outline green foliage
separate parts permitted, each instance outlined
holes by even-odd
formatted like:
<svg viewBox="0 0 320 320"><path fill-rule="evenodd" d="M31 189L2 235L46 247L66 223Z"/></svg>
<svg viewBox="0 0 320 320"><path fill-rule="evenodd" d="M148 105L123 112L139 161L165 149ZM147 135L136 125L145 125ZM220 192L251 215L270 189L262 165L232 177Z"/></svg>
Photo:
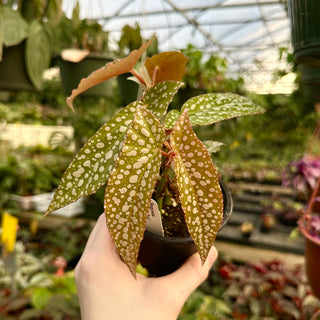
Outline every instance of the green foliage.
<svg viewBox="0 0 320 320"><path fill-rule="evenodd" d="M0 188L3 201L6 199L8 194L26 195L37 194L46 192L50 192L57 187L62 173L66 168L71 157L69 153L62 154L58 151L54 154L52 150L38 149L31 150L17 150L6 156L0 157Z"/></svg>
<svg viewBox="0 0 320 320"><path fill-rule="evenodd" d="M214 265L207 280L199 287L200 294L200 298L195 297L194 309L190 308L187 314L194 314L194 310L200 312L202 306L199 302L203 296L212 298L218 302L222 302L222 311L226 313L221 315L217 319L273 319L277 320L288 319L311 319L313 314L320 308L320 302L316 297L311 294L309 286L305 279L305 273L302 265L298 265L289 268L282 260L274 260L254 263L250 262L243 264L232 262L222 256ZM183 310L188 310L187 308L193 301L188 301ZM193 319L202 319L196 315ZM209 312L210 308L204 308ZM215 319L208 317L207 319Z"/></svg>
<svg viewBox="0 0 320 320"><path fill-rule="evenodd" d="M21 242L17 242L16 246L15 255L11 261L0 259L0 309L1 319L10 319L12 315L14 319L27 320L44 319L42 318L58 320L66 318L76 320L80 318L80 312L73 272L69 272L59 277L48 272L50 260L52 259L52 254L42 254L41 258L25 251L25 248ZM16 289L15 294L2 294L10 291L9 287L13 282ZM14 272L14 277L10 277L10 272Z"/></svg>
<svg viewBox="0 0 320 320"><path fill-rule="evenodd" d="M0 7L0 15L3 20L3 30L0 31L4 36L3 39L3 44L6 46L11 46L19 44L22 41L28 37L30 30L30 28L27 22L23 18L19 12L12 10L8 7Z"/></svg>
<svg viewBox="0 0 320 320"><path fill-rule="evenodd" d="M208 92L223 92L244 93L244 80L240 78L235 79L227 77L228 64L226 59L216 55L204 56L202 52L194 47L191 43L182 51L189 59L189 63L187 64L185 76L182 80L186 85L187 88L193 88L204 89Z"/></svg>
<svg viewBox="0 0 320 320"><path fill-rule="evenodd" d="M140 48L144 40L141 35L141 29L138 23L135 23L135 27L133 27L129 25L124 25L121 31L121 36L118 44L119 50L119 54L120 56L124 56L128 54L132 51L137 49ZM158 53L158 43L157 38L150 46L147 50L147 56L151 56Z"/></svg>
<svg viewBox="0 0 320 320"><path fill-rule="evenodd" d="M26 43L26 65L28 73L30 79L37 89L42 88L42 75L45 70L50 66L52 54L51 42L47 32L43 25L37 21L33 21L30 26L30 31L29 36Z"/></svg>
<svg viewBox="0 0 320 320"><path fill-rule="evenodd" d="M214 156L215 161L219 168L226 168L223 172L232 168L247 175L258 177L259 172L265 175L269 173L276 172L276 177L272 178L279 180L283 168L290 162L301 158L305 152L319 118L317 114L304 109L304 104L299 104L299 100L295 101L293 96L277 95L263 95L251 94L250 99L257 104L264 108L266 112L258 117L244 117L228 120L212 126L195 128L196 133L202 141L208 140L213 138L226 144Z"/></svg>
<svg viewBox="0 0 320 320"><path fill-rule="evenodd" d="M54 49L56 53L60 53L64 49L74 48L87 50L91 53L96 54L105 54L109 52L108 43L108 33L103 28L101 24L94 20L90 19L80 19L79 15L80 11L79 3L78 2L73 11L72 18L70 19L64 16L60 19L59 23L56 28L55 35Z"/></svg>
<svg viewBox="0 0 320 320"><path fill-rule="evenodd" d="M190 296L184 305L177 320L209 320L232 319L231 315L232 309L221 299L219 299L211 295L207 295L199 290L195 290Z"/></svg>
<svg viewBox="0 0 320 320"><path fill-rule="evenodd" d="M47 11L43 9L43 4L32 1L21 1L21 6L18 10L14 9L14 5L9 3L0 8L0 20L3 23L0 23L0 62L2 57L2 49L3 45L8 46L12 46L17 45L26 39L25 54L25 60L27 73L32 83L38 90L42 88L42 75L45 70L49 68L53 52L51 44L54 39L53 32L53 26L51 21L47 19L43 19ZM56 17L50 9L49 11ZM54 2L58 4L59 0Z"/></svg>
<svg viewBox="0 0 320 320"><path fill-rule="evenodd" d="M121 32L121 36L119 42L119 54L122 56L126 55L130 52L134 50L139 48L142 44L143 39L142 39L140 27L136 22L135 28L129 25L124 25Z"/></svg>

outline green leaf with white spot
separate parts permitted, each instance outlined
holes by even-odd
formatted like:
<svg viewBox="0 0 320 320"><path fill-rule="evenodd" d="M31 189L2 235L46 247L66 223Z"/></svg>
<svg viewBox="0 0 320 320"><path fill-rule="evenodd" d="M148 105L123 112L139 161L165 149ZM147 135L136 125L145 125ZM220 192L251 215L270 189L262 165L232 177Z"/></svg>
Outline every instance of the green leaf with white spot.
<svg viewBox="0 0 320 320"><path fill-rule="evenodd" d="M182 106L182 112L187 108L192 125L209 125L224 120L240 116L257 114L265 112L263 108L255 104L245 97L231 93L210 93L191 98Z"/></svg>
<svg viewBox="0 0 320 320"><path fill-rule="evenodd" d="M189 232L196 246L201 258L202 262L204 262L214 241L223 219L223 196L221 191L217 174L209 153L205 147L197 137L194 132L188 114L187 110L185 110L174 127L170 137L170 144L174 153L174 168L177 180L179 195Z"/></svg>
<svg viewBox="0 0 320 320"><path fill-rule="evenodd" d="M221 150L221 146L225 145L224 143L217 141L208 140L206 141L202 141L203 144L211 155L211 153L215 153Z"/></svg>
<svg viewBox="0 0 320 320"><path fill-rule="evenodd" d="M175 109L170 111L167 114L165 122L165 129L172 129L181 115L180 111Z"/></svg>
<svg viewBox="0 0 320 320"><path fill-rule="evenodd" d="M147 105L149 110L159 119L164 115L170 103L172 102L173 98L179 89L183 84L182 82L170 81L164 81L159 83L147 90L144 94L144 100Z"/></svg>
<svg viewBox="0 0 320 320"><path fill-rule="evenodd" d="M47 214L65 206L77 200L82 197L93 193L106 183L109 176L121 151L126 134L134 118L135 113L137 106L142 102L134 102L119 112L109 121L100 128L88 141L81 149L63 175L60 183L52 201L49 206L46 213Z"/></svg>
<svg viewBox="0 0 320 320"><path fill-rule="evenodd" d="M117 161L117 165L111 174L107 184L105 195L104 206L108 228L117 248L118 252L134 276L136 268L139 249L144 233L152 194L154 189L156 180L158 176L161 163L161 149L163 145L165 137L163 128L157 118L149 111L140 106L137 110L133 123L128 131L124 142L122 151Z"/></svg>

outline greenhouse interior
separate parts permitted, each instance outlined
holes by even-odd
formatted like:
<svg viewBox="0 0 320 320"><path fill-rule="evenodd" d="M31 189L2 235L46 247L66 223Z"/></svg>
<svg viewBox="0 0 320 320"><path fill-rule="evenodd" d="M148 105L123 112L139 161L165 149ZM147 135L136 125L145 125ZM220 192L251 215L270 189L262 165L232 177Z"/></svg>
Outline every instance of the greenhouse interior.
<svg viewBox="0 0 320 320"><path fill-rule="evenodd" d="M0 320L146 319L211 320L239 319L316 320L320 318L320 0L119 0L115 2L107 0L0 0Z"/></svg>

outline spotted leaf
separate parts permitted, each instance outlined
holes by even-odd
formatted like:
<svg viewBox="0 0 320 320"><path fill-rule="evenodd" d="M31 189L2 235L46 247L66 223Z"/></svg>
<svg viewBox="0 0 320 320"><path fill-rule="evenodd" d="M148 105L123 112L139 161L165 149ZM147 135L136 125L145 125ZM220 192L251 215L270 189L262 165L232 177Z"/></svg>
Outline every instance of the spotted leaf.
<svg viewBox="0 0 320 320"><path fill-rule="evenodd" d="M142 240L144 232L152 194L154 189L157 176L158 176L161 163L161 150L164 140L164 131L158 119L149 111L141 107L142 108L138 108L132 125L128 131L124 142L122 151L117 161L117 165L111 174L107 184L104 205L108 228L118 251L123 260L134 275L137 263L137 258L140 244Z"/></svg>
<svg viewBox="0 0 320 320"><path fill-rule="evenodd" d="M169 105L172 101L174 96L183 84L182 82L168 81L164 81L158 84L157 84L146 91L144 95L144 100L147 105L149 110L159 119L164 115Z"/></svg>
<svg viewBox="0 0 320 320"><path fill-rule="evenodd" d="M134 102L118 113L108 122L99 129L88 141L81 149L63 175L60 184L46 213L48 214L73 202L86 195L92 194L105 184L115 164L115 162L121 150L124 139L128 129L133 121L136 108L140 103Z"/></svg>
<svg viewBox="0 0 320 320"><path fill-rule="evenodd" d="M175 110L170 110L167 114L165 122L165 129L172 129L176 123L179 118L181 114L179 110L177 110L173 109Z"/></svg>
<svg viewBox="0 0 320 320"><path fill-rule="evenodd" d="M222 221L223 215L223 198L219 183L219 180L214 166L207 150L195 134L191 125L187 110L185 110L174 127L170 139L170 143L175 155L174 158L174 165L181 204L184 212L189 232L196 246L201 258L202 262L204 262L213 243Z"/></svg>
<svg viewBox="0 0 320 320"><path fill-rule="evenodd" d="M154 40L150 40L144 44L137 50L132 51L128 56L120 60L116 60L112 62L108 63L103 67L91 73L88 77L81 80L77 88L73 90L71 96L67 98L67 103L70 108L73 109L73 101L76 96L94 86L113 77L123 74L132 70L142 55L151 43Z"/></svg>
<svg viewBox="0 0 320 320"><path fill-rule="evenodd" d="M151 79L153 78L154 70L157 69L156 73L155 84L165 81L169 80L176 81L180 81L183 77L185 73L185 66L189 58L185 57L180 51L174 51L170 52L163 52L146 59L145 62L145 66L148 72Z"/></svg>
<svg viewBox="0 0 320 320"><path fill-rule="evenodd" d="M222 145L223 147L224 143L217 141L207 140L209 141L202 141L202 142L210 154L212 153L216 153L216 152L220 151Z"/></svg>
<svg viewBox="0 0 320 320"><path fill-rule="evenodd" d="M182 112L187 108L192 125L207 125L235 117L254 114L263 113L265 110L259 106L253 103L245 97L230 93L210 93L191 98L182 106Z"/></svg>

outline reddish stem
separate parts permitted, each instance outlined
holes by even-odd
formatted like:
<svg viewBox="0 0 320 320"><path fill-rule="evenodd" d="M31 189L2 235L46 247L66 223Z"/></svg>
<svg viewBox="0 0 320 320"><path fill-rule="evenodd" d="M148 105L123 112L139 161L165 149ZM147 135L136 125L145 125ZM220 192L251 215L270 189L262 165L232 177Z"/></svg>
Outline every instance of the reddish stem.
<svg viewBox="0 0 320 320"><path fill-rule="evenodd" d="M152 80L152 88L155 84L157 72L159 69L157 66L153 69Z"/></svg>
<svg viewBox="0 0 320 320"><path fill-rule="evenodd" d="M131 71L130 69L130 73L138 79L142 84L146 85L146 84L144 80L136 71L137 70L132 69Z"/></svg>
<svg viewBox="0 0 320 320"><path fill-rule="evenodd" d="M165 156L169 158L169 153L165 152L166 151L161 150L161 153Z"/></svg>
<svg viewBox="0 0 320 320"><path fill-rule="evenodd" d="M314 205L314 200L320 193L320 179L319 177L317 184L312 193L312 195L309 201L307 210L306 215L310 215L311 212Z"/></svg>

